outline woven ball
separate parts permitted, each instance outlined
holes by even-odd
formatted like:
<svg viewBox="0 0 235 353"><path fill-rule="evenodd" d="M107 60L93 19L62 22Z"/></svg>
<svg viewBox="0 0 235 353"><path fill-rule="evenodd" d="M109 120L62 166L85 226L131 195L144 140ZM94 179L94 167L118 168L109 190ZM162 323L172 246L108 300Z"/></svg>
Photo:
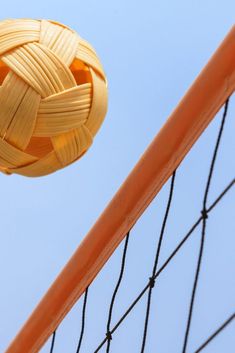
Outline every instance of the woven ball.
<svg viewBox="0 0 235 353"><path fill-rule="evenodd" d="M6 174L16 173L32 177L46 175L66 166L80 158L88 149L92 143L94 137L101 125L105 116L107 108L107 87L106 78L101 64L94 49L74 31L65 26L55 22L44 20L17 19L0 22L0 163L0 170Z"/></svg>

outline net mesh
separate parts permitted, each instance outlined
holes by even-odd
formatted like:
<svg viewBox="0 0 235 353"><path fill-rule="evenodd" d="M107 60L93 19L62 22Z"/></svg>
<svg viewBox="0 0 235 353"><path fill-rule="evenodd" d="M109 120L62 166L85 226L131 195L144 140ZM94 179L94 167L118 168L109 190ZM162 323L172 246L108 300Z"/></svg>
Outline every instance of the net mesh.
<svg viewBox="0 0 235 353"><path fill-rule="evenodd" d="M193 178L194 168L198 168L201 177L199 181L203 186L202 198L198 196L199 192L195 186L191 187L191 192L188 196L188 204L184 204L184 216L180 222L187 219L187 208L193 203L195 211L191 213L192 222L183 236L175 236L185 228L173 221L177 207L172 206L178 196L183 203L186 196L182 191L184 180L180 181L182 175L180 166L173 174L168 184L156 199L161 203L165 203L165 209L157 212L159 231L155 240L156 246L153 241L150 246L150 254L147 248L149 242L148 235L149 229L143 224L140 231L146 230L144 247L142 247L142 257L138 254L140 266L138 268L133 261L135 247L133 233L138 224L128 232L123 242L113 256L112 271L108 270L112 259L108 262L98 278L102 277L102 288L108 288L109 298L104 298L104 293L96 285L97 279L87 288L79 305L81 315L80 332L65 352L87 353L108 352L169 352L169 343L161 340L157 333L160 324L162 333L164 327L167 331L165 337L171 338L171 331L176 331L177 343L173 352L201 352L213 342L223 330L229 327L235 318L235 311L225 314L227 307L223 304L226 298L221 298L220 308L216 305L220 313L219 318L225 318L219 322L216 318L216 312L208 322L209 327L202 339L192 340L196 332L193 323L195 315L199 310L199 316L208 309L198 307L197 302L199 291L206 282L205 272L202 268L211 266L210 274L216 276L222 275L218 268L221 263L222 252L213 255L214 262L213 266L206 261L208 249L206 242L214 217L219 217L217 209L221 210L227 198L231 201L219 221L224 227L218 229L218 222L212 230L213 236L217 233L222 243L227 233L232 233L232 229L227 224L227 219L231 218L231 206L234 201L231 196L234 190L235 178L230 176L234 171L234 164L231 157L222 155L223 150L222 145L226 140L223 135L227 125L227 119L231 118L228 113L230 103L228 99L223 108L213 123L213 132L217 129L216 137L211 146L212 135L206 137L201 147L201 152L205 147L210 159L204 169L203 156L198 158L198 165L189 167L189 160L185 161L189 176ZM173 261L178 253L182 252L194 235L198 237L197 244L193 239L193 258L183 257L188 261L183 264L182 268L190 267L190 272L183 274L181 279L174 282L175 290L163 283L163 291L165 291L165 301L158 302L157 292L161 290L163 274L167 277L167 270L174 267ZM53 335L49 344L46 348L48 353L56 353L62 341L63 330L59 327ZM217 181L216 175L221 176L223 170L226 179L225 186L218 191L213 189L213 181ZM89 303L96 294L96 304L100 300L99 307L91 305L89 310ZM178 296L179 311L170 309L172 305L176 306L176 301L171 298ZM169 307L169 315L160 314L166 309L159 307L167 303ZM91 336L96 336L104 332L93 348L94 340ZM232 170L228 174L224 170L225 160ZM189 198L194 191L197 195L198 200ZM140 291L135 284L136 281L143 284ZM141 278L147 276L144 272L145 262L148 273L147 279ZM177 336L178 328L176 322L180 323L180 334ZM233 286L229 278L231 274L223 274ZM134 311L139 311L138 317L132 315ZM129 286L133 287L131 291L124 291ZM223 281L217 281L217 285L223 285ZM176 319L172 319L173 313L177 314ZM140 311L138 307L140 301L142 306ZM120 345L119 339L126 341ZM103 319L98 318L102 311ZM135 273L130 273L133 266ZM228 123L228 131L232 123ZM169 233L173 234L169 241ZM174 249L169 251L173 243ZM162 317L164 322L158 323ZM220 229L225 229L222 235ZM126 327L127 320L130 328ZM164 257L166 261L159 261ZM133 320L137 321L133 327ZM195 215L198 207L198 216ZM151 215L157 210L153 209ZM184 305L185 311L181 311Z"/></svg>

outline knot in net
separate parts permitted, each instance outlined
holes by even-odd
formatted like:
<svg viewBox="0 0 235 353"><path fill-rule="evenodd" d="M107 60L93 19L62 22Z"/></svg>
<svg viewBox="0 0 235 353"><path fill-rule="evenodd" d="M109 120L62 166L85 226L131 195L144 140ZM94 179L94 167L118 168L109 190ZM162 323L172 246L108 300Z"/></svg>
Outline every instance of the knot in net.
<svg viewBox="0 0 235 353"><path fill-rule="evenodd" d="M0 22L0 163L0 170L8 174L16 173L28 176L42 176L53 172L68 165L76 160L86 152L92 143L94 137L102 123L107 109L107 85L105 75L101 64L93 48L75 32L65 26L55 22L44 20L18 19L20 20L8 20Z"/></svg>

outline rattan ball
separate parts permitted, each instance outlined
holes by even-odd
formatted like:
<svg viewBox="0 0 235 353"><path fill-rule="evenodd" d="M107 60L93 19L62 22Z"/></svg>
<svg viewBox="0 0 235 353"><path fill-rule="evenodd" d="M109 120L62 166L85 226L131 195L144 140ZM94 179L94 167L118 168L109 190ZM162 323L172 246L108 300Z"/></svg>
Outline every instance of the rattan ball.
<svg viewBox="0 0 235 353"><path fill-rule="evenodd" d="M91 145L94 137L101 125L105 116L107 108L107 83L104 71L95 51L90 44L79 36L76 32L65 26L56 22L47 20L15 19L0 22L0 163L0 171L9 174L15 173L32 177L47 175L70 164L80 158L88 149Z"/></svg>

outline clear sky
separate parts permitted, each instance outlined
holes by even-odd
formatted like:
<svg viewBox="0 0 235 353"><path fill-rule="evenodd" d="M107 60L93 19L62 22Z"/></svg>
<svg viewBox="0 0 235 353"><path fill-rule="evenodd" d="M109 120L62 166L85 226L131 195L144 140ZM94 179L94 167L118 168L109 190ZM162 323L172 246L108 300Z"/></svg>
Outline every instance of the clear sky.
<svg viewBox="0 0 235 353"><path fill-rule="evenodd" d="M57 20L75 29L95 47L103 63L109 82L109 110L104 124L88 153L78 162L63 170L45 177L32 179L14 175L9 177L0 174L1 194L0 212L1 218L0 276L1 280L0 305L0 353L4 350L50 285L130 171L173 109L234 23L235 0L168 0L164 1L148 0L119 0L55 1L9 0L1 3L1 18L44 18ZM209 220L205 254L195 307L188 349L189 353L193 352L235 309L235 239L234 204L235 194L233 190L213 212ZM197 231L160 278L154 290L149 333L145 353L181 353L193 276L198 252L200 231ZM172 208L160 258L161 265L199 215L213 145L219 125L220 113L184 162L176 176L176 186ZM131 234L126 273L117 299L113 321L115 322L146 283L151 272L155 246L158 237L169 188L168 184L145 213ZM92 353L104 335L110 296L117 278L122 245L114 255L90 289L86 330L81 353ZM209 198L211 202L234 176L235 126L235 99L232 99L226 127ZM140 353L144 313L146 305L146 296L117 332L112 341L112 353ZM79 333L82 305L78 303L59 330L54 353L74 353ZM205 350L205 353L233 353L235 344L234 322ZM41 352L49 352L48 344Z"/></svg>

